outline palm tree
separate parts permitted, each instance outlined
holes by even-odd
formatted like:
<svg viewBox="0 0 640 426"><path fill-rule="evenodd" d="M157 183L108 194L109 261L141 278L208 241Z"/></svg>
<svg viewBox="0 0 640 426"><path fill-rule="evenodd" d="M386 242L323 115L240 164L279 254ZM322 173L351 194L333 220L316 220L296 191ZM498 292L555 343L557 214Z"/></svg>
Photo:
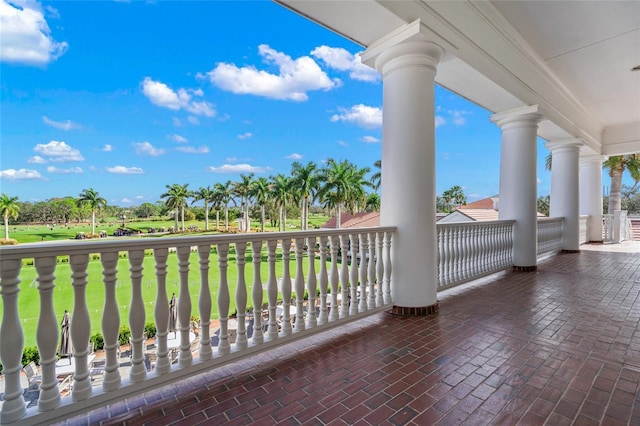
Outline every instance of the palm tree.
<svg viewBox="0 0 640 426"><path fill-rule="evenodd" d="M4 218L5 240L9 240L9 218L13 218L16 219L20 210L20 207L17 203L18 197L10 197L4 193L0 197L0 209Z"/></svg>
<svg viewBox="0 0 640 426"><path fill-rule="evenodd" d="M374 211L376 212L380 210L381 204L381 200L379 195L376 191L372 193L368 194L366 202L366 209L369 211Z"/></svg>
<svg viewBox="0 0 640 426"><path fill-rule="evenodd" d="M229 180L225 183L216 183L214 186L214 190L216 194L216 199L224 206L225 210L225 231L228 231L229 227L228 214L229 205L233 200L233 182Z"/></svg>
<svg viewBox="0 0 640 426"><path fill-rule="evenodd" d="M301 229L305 231L308 227L308 215L309 205L317 190L318 180L317 165L311 161L305 166L296 161L292 165L292 186L294 194L296 194L298 199L301 203Z"/></svg>
<svg viewBox="0 0 640 426"><path fill-rule="evenodd" d="M161 195L161 198L167 198L166 203L166 207L173 209L175 213L176 230L178 226L178 212L180 213L182 229L185 232L184 211L185 205L187 201L192 195L191 191L188 190L188 184L181 185L179 184L174 184L172 185L166 185L167 192Z"/></svg>
<svg viewBox="0 0 640 426"><path fill-rule="evenodd" d="M333 159L329 159L326 165L322 170L319 179L322 184L318 193L319 198L325 202L327 206L336 208L336 227L340 229L341 221L341 206L348 207L353 214L360 205L364 205L365 192L363 188L371 183L365 179L365 175L369 172L368 168L359 168L347 160L343 160L339 162Z"/></svg>
<svg viewBox="0 0 640 426"><path fill-rule="evenodd" d="M603 164L603 168L608 169L611 182L609 197L608 213L612 215L615 210L621 210L621 200L622 176L625 170L628 171L635 182L634 187L640 182L640 154L627 154L629 155L609 157Z"/></svg>
<svg viewBox="0 0 640 426"><path fill-rule="evenodd" d="M279 208L279 219L278 230L282 231L286 230L286 211L287 203L294 199L291 185L292 179L282 174L280 174L271 177L271 184L270 184L272 195L277 207Z"/></svg>
<svg viewBox="0 0 640 426"><path fill-rule="evenodd" d="M446 203L449 208L449 211L454 210L450 208L453 202L453 208L458 207L466 204L467 202L466 197L462 188L458 185L456 185L443 192L442 197Z"/></svg>
<svg viewBox="0 0 640 426"><path fill-rule="evenodd" d="M247 174L241 174L240 177L241 180L233 184L233 193L240 198L241 202L241 209L243 213L244 219L244 229L247 233L250 231L249 208L251 193L251 188L253 183L253 179L254 173Z"/></svg>
<svg viewBox="0 0 640 426"><path fill-rule="evenodd" d="M261 212L261 232L265 232L265 206L270 199L270 187L268 180L264 177L260 177L252 182L250 190L250 194L260 208Z"/></svg>
<svg viewBox="0 0 640 426"><path fill-rule="evenodd" d="M102 208L106 208L107 204L106 199L100 197L99 193L92 188L88 189L84 189L79 195L79 199L77 201L77 205L80 206L87 205L91 210L91 221L92 235L95 234L95 213L97 209Z"/></svg>
<svg viewBox="0 0 640 426"><path fill-rule="evenodd" d="M200 200L204 200L205 210L205 231L209 231L209 203L214 200L215 192L208 185L207 187L201 187L193 194L194 198L193 202L196 202Z"/></svg>
<svg viewBox="0 0 640 426"><path fill-rule="evenodd" d="M374 167L378 169L371 177L371 183L373 187L373 188L376 192L380 188L381 182L381 160L378 160L374 162Z"/></svg>

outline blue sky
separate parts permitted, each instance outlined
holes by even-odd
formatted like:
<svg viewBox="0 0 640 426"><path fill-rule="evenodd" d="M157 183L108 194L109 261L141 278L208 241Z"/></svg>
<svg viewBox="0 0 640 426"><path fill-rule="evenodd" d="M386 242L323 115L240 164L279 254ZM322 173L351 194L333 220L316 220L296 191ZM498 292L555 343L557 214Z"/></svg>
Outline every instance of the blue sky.
<svg viewBox="0 0 640 426"><path fill-rule="evenodd" d="M32 2L0 0L2 42L0 60L1 119L0 190L23 201L38 201L60 196L77 196L83 189L92 187L112 205L127 206L158 201L168 185L188 183L190 190L239 177L240 172L266 177L279 173L289 174L293 160L319 163L331 157L370 167L381 155L382 84L378 74L359 63L361 47L269 1L127 2ZM436 167L438 195L455 184L463 187L470 201L498 193L500 132L489 120L490 113L437 86L436 91ZM548 152L539 141L539 195L549 194L550 174L544 171L543 158Z"/></svg>

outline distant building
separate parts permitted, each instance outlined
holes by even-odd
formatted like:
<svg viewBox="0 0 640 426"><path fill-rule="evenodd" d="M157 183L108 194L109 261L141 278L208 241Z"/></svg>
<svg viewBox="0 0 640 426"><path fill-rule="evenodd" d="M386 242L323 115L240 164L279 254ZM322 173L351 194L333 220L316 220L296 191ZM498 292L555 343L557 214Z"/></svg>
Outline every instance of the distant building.
<svg viewBox="0 0 640 426"><path fill-rule="evenodd" d="M343 212L341 215L341 229L349 228L353 228L376 227L380 226L380 212L363 212L352 214L348 212ZM336 229L336 216L334 216L321 226L321 229ZM441 213L436 213L436 221L437 221L445 215Z"/></svg>
<svg viewBox="0 0 640 426"><path fill-rule="evenodd" d="M494 195L494 196L476 201L465 205L458 208L452 212L438 220L436 220L440 223L467 222L478 221L494 221L499 220L499 195ZM538 217L544 217L546 216L538 212Z"/></svg>

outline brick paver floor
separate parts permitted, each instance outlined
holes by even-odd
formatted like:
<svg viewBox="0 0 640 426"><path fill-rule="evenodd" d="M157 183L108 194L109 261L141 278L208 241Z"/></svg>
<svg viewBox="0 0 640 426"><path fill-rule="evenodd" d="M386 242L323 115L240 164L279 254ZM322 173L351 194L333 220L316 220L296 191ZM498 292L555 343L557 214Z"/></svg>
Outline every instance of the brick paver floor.
<svg viewBox="0 0 640 426"><path fill-rule="evenodd" d="M439 294L440 313L425 317L400 317L382 313L301 342L294 343L217 370L69 420L64 424L191 425L221 424L392 425L519 425L640 425L640 252L583 251L579 253L558 255L541 263L537 272L507 272Z"/></svg>

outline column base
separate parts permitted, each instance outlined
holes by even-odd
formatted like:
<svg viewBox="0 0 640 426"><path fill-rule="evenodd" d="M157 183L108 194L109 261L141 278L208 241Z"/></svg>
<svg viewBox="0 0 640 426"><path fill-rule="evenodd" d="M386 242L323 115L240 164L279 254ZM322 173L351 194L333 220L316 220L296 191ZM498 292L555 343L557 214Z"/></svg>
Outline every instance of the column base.
<svg viewBox="0 0 640 426"><path fill-rule="evenodd" d="M592 240L587 243L589 244L604 244L603 240Z"/></svg>
<svg viewBox="0 0 640 426"><path fill-rule="evenodd" d="M424 316L438 313L439 307L439 303L434 304L429 306L423 307L409 307L393 306L391 310L387 311L389 313L393 315L404 316Z"/></svg>
<svg viewBox="0 0 640 426"><path fill-rule="evenodd" d="M534 266L513 266L512 269L513 271L518 272L527 272L536 271L537 269L537 265L532 265Z"/></svg>
<svg viewBox="0 0 640 426"><path fill-rule="evenodd" d="M571 249L564 249L563 248L562 253L565 254L580 253L580 251L578 248L577 250Z"/></svg>

